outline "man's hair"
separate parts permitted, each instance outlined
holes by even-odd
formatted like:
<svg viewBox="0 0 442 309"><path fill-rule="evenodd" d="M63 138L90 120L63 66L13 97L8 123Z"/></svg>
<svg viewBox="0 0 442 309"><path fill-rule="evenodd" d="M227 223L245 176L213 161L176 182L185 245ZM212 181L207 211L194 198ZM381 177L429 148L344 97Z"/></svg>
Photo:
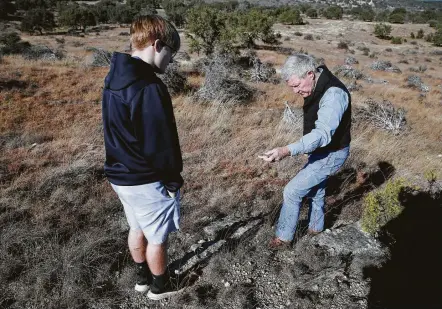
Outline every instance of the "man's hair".
<svg viewBox="0 0 442 309"><path fill-rule="evenodd" d="M316 73L318 65L317 60L312 56L304 54L298 54L289 56L283 66L281 73L283 79L287 81L290 77L294 75L299 78L304 78L309 71Z"/></svg>
<svg viewBox="0 0 442 309"><path fill-rule="evenodd" d="M154 43L157 39L171 47L176 51L179 50L181 42L177 29L168 21L160 16L156 15L146 15L137 17L132 23L130 29L130 41L132 49L141 50Z"/></svg>

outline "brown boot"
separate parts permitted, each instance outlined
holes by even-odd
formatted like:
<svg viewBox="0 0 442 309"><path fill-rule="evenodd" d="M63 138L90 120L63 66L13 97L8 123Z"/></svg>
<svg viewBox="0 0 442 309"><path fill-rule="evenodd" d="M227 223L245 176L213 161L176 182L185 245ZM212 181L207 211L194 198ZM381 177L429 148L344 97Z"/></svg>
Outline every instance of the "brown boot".
<svg viewBox="0 0 442 309"><path fill-rule="evenodd" d="M320 231L315 231L311 229L308 229L307 232L308 235L313 236L317 235L322 232Z"/></svg>
<svg viewBox="0 0 442 309"><path fill-rule="evenodd" d="M290 247L290 243L292 242L287 241L283 241L276 237L269 242L268 247L271 250L282 250L289 249Z"/></svg>

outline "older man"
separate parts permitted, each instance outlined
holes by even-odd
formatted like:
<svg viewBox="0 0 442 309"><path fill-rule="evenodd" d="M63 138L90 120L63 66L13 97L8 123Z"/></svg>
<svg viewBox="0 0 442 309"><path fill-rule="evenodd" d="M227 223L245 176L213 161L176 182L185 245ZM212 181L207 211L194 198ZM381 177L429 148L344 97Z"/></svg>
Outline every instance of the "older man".
<svg viewBox="0 0 442 309"><path fill-rule="evenodd" d="M306 196L310 197L309 222L308 233L313 234L321 232L324 227L324 202L326 185L328 177L337 172L344 163L349 154L351 118L351 97L349 92L341 81L332 74L325 65L318 66L316 60L311 56L303 54L298 54L289 57L283 67L282 76L295 93L300 95L304 98L303 113L304 121L303 136L298 142L270 150L260 157L264 160L269 162L278 161L290 155L308 154L308 162L304 167L286 186L283 193L284 199L276 230L276 237L270 241L270 248L275 249L287 247L293 239L296 229L302 199Z"/></svg>

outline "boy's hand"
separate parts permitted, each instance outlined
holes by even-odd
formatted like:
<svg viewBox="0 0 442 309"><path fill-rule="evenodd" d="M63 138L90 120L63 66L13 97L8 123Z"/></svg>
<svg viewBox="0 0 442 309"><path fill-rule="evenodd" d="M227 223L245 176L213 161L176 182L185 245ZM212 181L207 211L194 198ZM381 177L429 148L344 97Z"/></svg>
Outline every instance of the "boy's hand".
<svg viewBox="0 0 442 309"><path fill-rule="evenodd" d="M263 155L257 156L267 162L271 162L278 161L290 155L290 150L285 146L286 147L281 147L275 148L269 151L268 151Z"/></svg>

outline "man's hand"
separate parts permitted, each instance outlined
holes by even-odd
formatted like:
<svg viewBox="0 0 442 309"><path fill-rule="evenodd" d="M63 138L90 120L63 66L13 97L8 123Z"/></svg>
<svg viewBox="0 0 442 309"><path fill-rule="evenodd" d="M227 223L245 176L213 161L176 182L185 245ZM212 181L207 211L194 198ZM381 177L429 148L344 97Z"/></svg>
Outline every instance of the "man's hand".
<svg viewBox="0 0 442 309"><path fill-rule="evenodd" d="M281 147L275 148L271 150L266 152L264 155L258 156L260 158L267 162L279 161L280 160L290 155L290 151L286 145L285 147Z"/></svg>

